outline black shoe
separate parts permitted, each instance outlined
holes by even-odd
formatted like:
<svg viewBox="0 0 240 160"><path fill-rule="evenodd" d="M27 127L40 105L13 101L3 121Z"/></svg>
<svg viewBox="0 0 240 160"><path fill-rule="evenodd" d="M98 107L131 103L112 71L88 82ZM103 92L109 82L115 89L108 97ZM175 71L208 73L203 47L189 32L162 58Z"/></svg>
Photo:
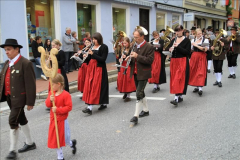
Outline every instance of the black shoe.
<svg viewBox="0 0 240 160"><path fill-rule="evenodd" d="M87 114L92 115L92 110L88 109L90 108L85 108L85 109L81 111L84 113L89 113Z"/></svg>
<svg viewBox="0 0 240 160"><path fill-rule="evenodd" d="M134 117L129 121L134 123L137 124L138 122L138 118L134 116Z"/></svg>
<svg viewBox="0 0 240 160"><path fill-rule="evenodd" d="M107 105L101 105L98 109L98 110L102 110L107 108Z"/></svg>
<svg viewBox="0 0 240 160"><path fill-rule="evenodd" d="M178 97L178 103L182 102L183 100L183 98L182 97Z"/></svg>
<svg viewBox="0 0 240 160"><path fill-rule="evenodd" d="M173 100L171 101L170 102L170 103L176 106L178 105L178 104L177 100Z"/></svg>
<svg viewBox="0 0 240 160"><path fill-rule="evenodd" d="M196 93L200 90L198 88L194 88L193 92Z"/></svg>
<svg viewBox="0 0 240 160"><path fill-rule="evenodd" d="M147 116L149 116L149 110L148 112L142 111L141 112L139 115L139 118Z"/></svg>
<svg viewBox="0 0 240 160"><path fill-rule="evenodd" d="M29 144L24 143L24 145L20 150L19 148L18 153L20 153L28 151L35 149L36 149L36 143L35 145L34 141L32 145L27 145Z"/></svg>
<svg viewBox="0 0 240 160"><path fill-rule="evenodd" d="M158 86L158 88L154 88L152 91L152 93L156 93L161 90L160 89Z"/></svg>
<svg viewBox="0 0 240 160"><path fill-rule="evenodd" d="M78 98L82 100L82 97Z"/></svg>
<svg viewBox="0 0 240 160"><path fill-rule="evenodd" d="M75 154L77 150L76 146L77 142L74 138L72 141L72 145L73 151L72 149L72 154Z"/></svg>
<svg viewBox="0 0 240 160"><path fill-rule="evenodd" d="M219 82L217 81L213 84L214 86L219 85Z"/></svg>
<svg viewBox="0 0 240 160"><path fill-rule="evenodd" d="M206 71L209 73L211 73L211 70L209 69Z"/></svg>
<svg viewBox="0 0 240 160"><path fill-rule="evenodd" d="M124 94L123 97L123 99L126 99L127 95L128 94Z"/></svg>
<svg viewBox="0 0 240 160"><path fill-rule="evenodd" d="M219 87L222 87L222 83L220 81L218 84Z"/></svg>
<svg viewBox="0 0 240 160"><path fill-rule="evenodd" d="M46 111L50 111L50 108L46 108Z"/></svg>
<svg viewBox="0 0 240 160"><path fill-rule="evenodd" d="M11 159L9 160L15 160L17 157L17 155L15 151L10 151L7 157L6 158L7 160Z"/></svg>
<svg viewBox="0 0 240 160"><path fill-rule="evenodd" d="M233 78L233 75L230 74L228 77L229 78Z"/></svg>
<svg viewBox="0 0 240 160"><path fill-rule="evenodd" d="M118 87L116 87L116 90L118 90Z"/></svg>
<svg viewBox="0 0 240 160"><path fill-rule="evenodd" d="M131 98L128 97L124 99L124 102L128 102L131 101Z"/></svg>
<svg viewBox="0 0 240 160"><path fill-rule="evenodd" d="M236 79L236 75L234 73L232 76L233 79Z"/></svg>
<svg viewBox="0 0 240 160"><path fill-rule="evenodd" d="M68 72L73 72L73 70L69 70Z"/></svg>
<svg viewBox="0 0 240 160"><path fill-rule="evenodd" d="M198 91L199 96L202 96L203 91L201 90Z"/></svg>
<svg viewBox="0 0 240 160"><path fill-rule="evenodd" d="M69 72L66 72L66 74L69 74Z"/></svg>
<svg viewBox="0 0 240 160"><path fill-rule="evenodd" d="M56 159L59 160L64 160L64 158L62 159Z"/></svg>

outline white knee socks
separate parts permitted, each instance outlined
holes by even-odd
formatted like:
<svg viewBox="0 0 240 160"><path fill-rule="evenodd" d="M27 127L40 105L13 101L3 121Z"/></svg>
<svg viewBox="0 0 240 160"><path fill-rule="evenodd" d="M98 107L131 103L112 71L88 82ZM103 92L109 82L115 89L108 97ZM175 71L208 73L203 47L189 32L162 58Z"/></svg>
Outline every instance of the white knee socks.
<svg viewBox="0 0 240 160"><path fill-rule="evenodd" d="M62 148L58 148L60 149L57 149L58 159L63 159L63 153Z"/></svg>
<svg viewBox="0 0 240 160"><path fill-rule="evenodd" d="M130 98L131 93L127 93L127 97Z"/></svg>
<svg viewBox="0 0 240 160"><path fill-rule="evenodd" d="M212 60L208 60L208 68L210 71L211 68Z"/></svg>
<svg viewBox="0 0 240 160"><path fill-rule="evenodd" d="M215 73L216 80L218 81L218 73Z"/></svg>
<svg viewBox="0 0 240 160"><path fill-rule="evenodd" d="M25 136L26 140L26 144L31 145L33 144L32 137L31 139L30 129L28 125L28 124L21 126L21 130L22 130Z"/></svg>
<svg viewBox="0 0 240 160"><path fill-rule="evenodd" d="M136 105L135 112L134 116L137 117L139 117L139 114L141 110L141 105L143 104L141 99L140 101L139 99L139 102L137 99Z"/></svg>
<svg viewBox="0 0 240 160"><path fill-rule="evenodd" d="M220 82L221 82L222 74L220 73L216 73L218 74L218 78L217 81Z"/></svg>
<svg viewBox="0 0 240 160"><path fill-rule="evenodd" d="M148 112L149 110L147 103L147 100L145 96L142 101L143 101L143 110L144 112Z"/></svg>
<svg viewBox="0 0 240 160"><path fill-rule="evenodd" d="M92 105L88 105L88 109L92 110Z"/></svg>
<svg viewBox="0 0 240 160"><path fill-rule="evenodd" d="M10 129L10 147L9 151L16 151L17 141L18 141L19 129Z"/></svg>

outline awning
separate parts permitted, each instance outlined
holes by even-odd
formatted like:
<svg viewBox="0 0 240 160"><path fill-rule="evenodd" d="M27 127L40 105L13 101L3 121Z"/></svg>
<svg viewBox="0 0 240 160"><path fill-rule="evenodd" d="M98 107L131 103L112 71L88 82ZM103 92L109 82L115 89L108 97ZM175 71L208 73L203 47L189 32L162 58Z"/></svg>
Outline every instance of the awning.
<svg viewBox="0 0 240 160"><path fill-rule="evenodd" d="M116 1L124 3L127 3L139 5L150 7L154 6L154 4L155 3L144 0L113 0Z"/></svg>
<svg viewBox="0 0 240 160"><path fill-rule="evenodd" d="M184 8L176 7L168 5L161 4L157 4L157 8L160 9L171 11L180 12L184 12Z"/></svg>
<svg viewBox="0 0 240 160"><path fill-rule="evenodd" d="M193 12L196 16L200 16L205 17L217 19L226 20L228 19L227 16L216 15L214 14L206 13L192 10L188 10L188 12Z"/></svg>

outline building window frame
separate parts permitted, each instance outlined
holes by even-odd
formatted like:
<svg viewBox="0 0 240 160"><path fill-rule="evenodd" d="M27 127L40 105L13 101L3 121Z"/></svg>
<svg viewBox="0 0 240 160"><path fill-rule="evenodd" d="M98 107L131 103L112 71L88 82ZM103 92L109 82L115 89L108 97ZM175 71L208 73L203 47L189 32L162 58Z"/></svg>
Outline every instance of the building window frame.
<svg viewBox="0 0 240 160"><path fill-rule="evenodd" d="M165 20L164 21L165 25L164 23L164 29L166 29L167 25L167 17L166 19L167 15L167 12L158 10L156 12L157 15L159 13L164 15ZM159 32L159 31L158 30L158 32Z"/></svg>

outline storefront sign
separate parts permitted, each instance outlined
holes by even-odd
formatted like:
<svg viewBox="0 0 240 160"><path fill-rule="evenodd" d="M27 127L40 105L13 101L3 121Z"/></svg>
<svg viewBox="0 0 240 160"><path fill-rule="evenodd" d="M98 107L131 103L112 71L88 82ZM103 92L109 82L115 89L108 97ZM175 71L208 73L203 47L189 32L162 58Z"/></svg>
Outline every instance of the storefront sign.
<svg viewBox="0 0 240 160"><path fill-rule="evenodd" d="M185 13L184 16L184 21L194 21L195 20L195 16L194 13Z"/></svg>

